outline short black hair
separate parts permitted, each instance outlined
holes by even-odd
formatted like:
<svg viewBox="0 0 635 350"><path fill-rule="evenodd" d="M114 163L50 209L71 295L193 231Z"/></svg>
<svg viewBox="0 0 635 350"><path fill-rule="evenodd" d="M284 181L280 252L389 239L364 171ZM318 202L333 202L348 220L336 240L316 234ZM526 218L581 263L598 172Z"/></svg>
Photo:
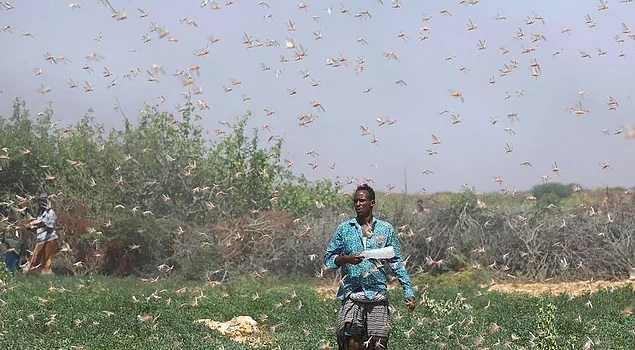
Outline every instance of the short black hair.
<svg viewBox="0 0 635 350"><path fill-rule="evenodd" d="M362 184L357 187L355 192L360 191L360 190L367 191L369 195L369 199L373 201L375 200L375 193L374 189L367 184Z"/></svg>

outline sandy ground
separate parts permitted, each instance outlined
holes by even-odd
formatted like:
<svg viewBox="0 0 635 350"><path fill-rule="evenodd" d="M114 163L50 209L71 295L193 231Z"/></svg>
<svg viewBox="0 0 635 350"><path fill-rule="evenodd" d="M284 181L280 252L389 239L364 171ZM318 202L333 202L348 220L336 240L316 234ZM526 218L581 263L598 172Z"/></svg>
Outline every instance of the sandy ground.
<svg viewBox="0 0 635 350"><path fill-rule="evenodd" d="M516 284L509 284L505 283L501 284L496 283L488 287L488 290L509 293L527 293L533 295L539 295L550 294L554 295L565 294L577 296L581 294L590 293L600 290L607 289L621 288L627 286L633 287L635 284L635 280L625 280L621 281L584 281L564 283L538 283Z"/></svg>
<svg viewBox="0 0 635 350"><path fill-rule="evenodd" d="M204 324L210 328L219 331L224 336L232 339L238 342L250 344L252 347L256 348L263 345L264 341L260 336L260 332L258 328L258 323L251 316L237 316L228 321L222 322L209 319L200 319L194 322Z"/></svg>
<svg viewBox="0 0 635 350"><path fill-rule="evenodd" d="M547 294L557 295L564 294L577 296L582 294L595 292L599 290L621 288L627 286L635 289L635 280L609 281L599 281L584 281L561 283L551 283L547 282L543 283L495 283L491 285L486 285L482 287L492 291L508 293L525 293L537 296ZM337 291L337 285L318 285L315 290L326 299L335 299Z"/></svg>

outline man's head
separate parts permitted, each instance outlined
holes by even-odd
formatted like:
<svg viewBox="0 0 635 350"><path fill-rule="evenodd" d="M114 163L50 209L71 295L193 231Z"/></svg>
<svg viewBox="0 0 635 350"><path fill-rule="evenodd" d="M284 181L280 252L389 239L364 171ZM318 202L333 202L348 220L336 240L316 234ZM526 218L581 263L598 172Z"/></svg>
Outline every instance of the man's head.
<svg viewBox="0 0 635 350"><path fill-rule="evenodd" d="M367 184L362 185L358 186L354 194L353 202L356 212L358 216L363 217L370 215L375 204L375 193L373 189Z"/></svg>
<svg viewBox="0 0 635 350"><path fill-rule="evenodd" d="M48 195L45 191L41 191L37 196L36 199L37 197L38 206L43 207L48 207L49 199Z"/></svg>

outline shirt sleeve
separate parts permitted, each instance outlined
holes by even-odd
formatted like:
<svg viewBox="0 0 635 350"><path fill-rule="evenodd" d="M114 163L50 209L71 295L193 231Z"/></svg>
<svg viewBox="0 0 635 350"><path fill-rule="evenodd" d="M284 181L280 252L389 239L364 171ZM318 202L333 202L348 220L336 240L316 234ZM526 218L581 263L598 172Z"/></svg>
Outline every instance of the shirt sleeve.
<svg viewBox="0 0 635 350"><path fill-rule="evenodd" d="M391 226L390 231L388 238L387 246L392 246L395 252L395 256L388 260L389 266L392 271L395 275L400 283L404 291L404 298L414 297L415 295L408 273L403 262L402 253L399 241L395 233L394 227Z"/></svg>
<svg viewBox="0 0 635 350"><path fill-rule="evenodd" d="M330 269L336 269L340 266L335 265L335 258L340 255L341 255L343 242L341 232L341 226L338 227L333 234L327 246L326 252L324 258L325 262L325 266Z"/></svg>

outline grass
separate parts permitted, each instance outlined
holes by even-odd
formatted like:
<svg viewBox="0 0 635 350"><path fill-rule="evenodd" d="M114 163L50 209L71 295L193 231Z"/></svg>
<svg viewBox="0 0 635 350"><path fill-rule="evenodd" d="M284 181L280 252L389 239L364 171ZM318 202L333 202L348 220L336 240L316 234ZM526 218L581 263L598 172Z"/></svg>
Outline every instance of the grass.
<svg viewBox="0 0 635 350"><path fill-rule="evenodd" d="M0 290L0 344L3 348L58 349L253 349L252 344L236 342L195 321L201 319L227 321L236 316L250 316L258 322L259 332L253 336L262 349L316 349L327 341L334 347L334 325L338 304L332 295L325 297L316 289L316 282L307 280L247 279L220 284L182 282L175 280L142 281L134 278L118 279L109 277L17 276L0 273L0 278L6 283ZM631 288L607 289L571 299L565 295L553 296L537 296L492 292L479 285L484 276L462 274L458 276L417 276L413 282L418 288L419 307L411 314L406 311L400 287L391 290L391 301L394 311L391 316L393 329L390 344L393 349L462 349L497 348L580 349L586 344L595 349L630 349L634 340L635 318L630 315L635 302L635 294Z"/></svg>

